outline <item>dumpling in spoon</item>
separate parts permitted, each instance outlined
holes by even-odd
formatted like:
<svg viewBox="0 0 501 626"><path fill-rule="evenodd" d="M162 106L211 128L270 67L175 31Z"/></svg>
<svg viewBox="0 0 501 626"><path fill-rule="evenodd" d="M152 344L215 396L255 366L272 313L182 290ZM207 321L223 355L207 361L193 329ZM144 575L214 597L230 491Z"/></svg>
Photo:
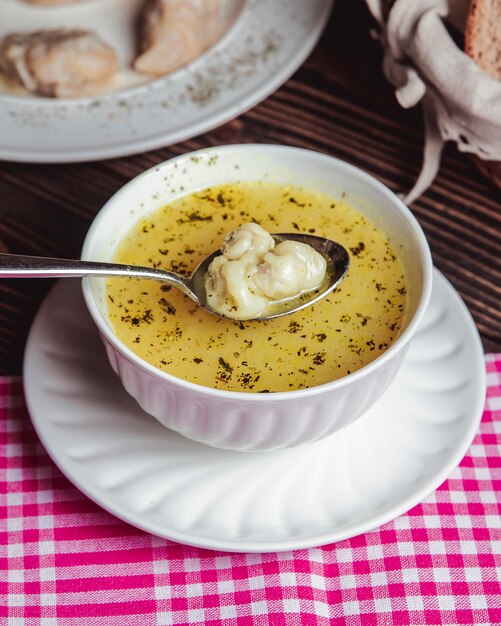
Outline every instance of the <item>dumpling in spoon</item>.
<svg viewBox="0 0 501 626"><path fill-rule="evenodd" d="M115 51L93 33L82 30L59 30L42 30L30 33L12 34L6 36L0 42L0 71L32 93L50 97L74 97L91 95L116 73L117 59Z"/></svg>
<svg viewBox="0 0 501 626"><path fill-rule="evenodd" d="M137 71L155 76L162 76L183 66L195 59L220 37L224 29L224 22L220 16L220 0L147 0L140 17L140 53L133 65Z"/></svg>
<svg viewBox="0 0 501 626"><path fill-rule="evenodd" d="M222 254L214 259L208 269L208 274L205 287L209 305L215 311L227 317L237 319L248 319L261 317L277 302L297 296L306 291L312 291L320 286L325 276L327 267L325 258L317 251L307 244L295 241L282 241L277 246L272 236L257 223L246 223L227 235L222 246Z"/></svg>

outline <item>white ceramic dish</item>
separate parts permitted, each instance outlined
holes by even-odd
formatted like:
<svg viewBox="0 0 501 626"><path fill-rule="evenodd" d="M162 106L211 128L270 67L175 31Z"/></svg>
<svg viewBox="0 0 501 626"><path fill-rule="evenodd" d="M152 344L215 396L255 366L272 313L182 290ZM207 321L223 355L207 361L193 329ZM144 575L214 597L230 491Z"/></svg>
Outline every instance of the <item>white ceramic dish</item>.
<svg viewBox="0 0 501 626"><path fill-rule="evenodd" d="M226 122L255 105L275 90L300 66L318 40L330 13L333 0L226 0L226 4L237 8L226 11L238 15L232 27L217 44L188 66L164 78L148 82L127 69L133 54L134 40L132 23L142 0L88 0L70 5L50 8L33 6L18 0L1 0L0 5L0 36L15 31L27 31L54 26L86 28L98 33L118 51L122 69L109 94L73 100L54 100L12 93L12 89L0 84L0 159L36 162L64 162L100 159L134 154L185 140Z"/></svg>
<svg viewBox="0 0 501 626"><path fill-rule="evenodd" d="M184 155L155 167L129 182L107 202L94 221L86 237L82 255L87 260L111 261L117 246L137 221L179 196L222 183L267 180L280 184L300 184L305 188L321 191L334 198L344 198L347 203L363 212L388 235L402 263L406 277L407 303L401 334L385 353L361 369L339 380L307 389L269 394L234 392L205 387L182 380L160 370L140 359L117 338L108 319L107 311L106 278L84 279L83 286L87 306L102 335L110 362L126 389L145 410L166 426L190 438L218 447L237 450L270 450L298 445L320 439L346 426L363 414L385 391L397 372L412 337L424 313L430 297L432 278L431 254L422 230L410 211L389 189L363 171L331 157L310 151L284 146L246 144L213 148Z"/></svg>
<svg viewBox="0 0 501 626"><path fill-rule="evenodd" d="M398 375L387 393L360 420L335 435L314 444L268 453L242 453L220 450L190 441L163 427L138 407L111 371L98 335L85 307L77 281L60 281L49 295L35 319L27 345L24 369L25 392L31 419L45 447L57 465L78 488L106 510L133 525L166 539L213 549L249 552L283 551L326 544L366 532L407 511L443 482L467 451L479 423L485 398L485 378L482 348L475 325L457 293L439 273L435 272L431 302Z"/></svg>

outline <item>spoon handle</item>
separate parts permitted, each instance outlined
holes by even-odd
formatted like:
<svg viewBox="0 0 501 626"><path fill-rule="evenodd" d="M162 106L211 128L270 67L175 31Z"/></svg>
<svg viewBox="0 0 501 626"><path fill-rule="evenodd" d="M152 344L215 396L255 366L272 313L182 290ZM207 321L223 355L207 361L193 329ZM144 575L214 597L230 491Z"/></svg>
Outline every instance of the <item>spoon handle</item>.
<svg viewBox="0 0 501 626"><path fill-rule="evenodd" d="M187 280L177 274L163 270L138 266L100 262L22 255L0 253L0 278L54 278L100 276L118 276L161 280L179 288L187 295L194 299L194 295Z"/></svg>

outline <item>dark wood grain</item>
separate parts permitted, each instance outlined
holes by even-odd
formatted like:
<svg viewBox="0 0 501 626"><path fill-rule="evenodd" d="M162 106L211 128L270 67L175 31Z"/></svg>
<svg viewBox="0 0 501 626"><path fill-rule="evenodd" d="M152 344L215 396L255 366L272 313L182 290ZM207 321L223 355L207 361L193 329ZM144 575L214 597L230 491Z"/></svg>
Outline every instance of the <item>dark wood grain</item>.
<svg viewBox="0 0 501 626"><path fill-rule="evenodd" d="M211 132L176 145L140 155L94 163L59 165L37 165L4 162L0 164L0 246L13 252L78 258L85 234L94 216L108 198L128 180L145 169L172 156L206 146L242 142L281 143L313 149L341 158L371 173L396 192L409 190L418 174L422 156L423 130L419 108L405 112L400 108L382 74L380 45L370 37L372 20L362 0L338 0L325 33L312 55L287 83L266 100L237 119ZM480 174L469 157L448 146L445 151L441 170L432 187L411 206L430 242L435 264L449 279L464 299L476 322L486 351L501 351L500 191ZM0 375L21 373L25 339L34 316L52 281L0 280Z"/></svg>

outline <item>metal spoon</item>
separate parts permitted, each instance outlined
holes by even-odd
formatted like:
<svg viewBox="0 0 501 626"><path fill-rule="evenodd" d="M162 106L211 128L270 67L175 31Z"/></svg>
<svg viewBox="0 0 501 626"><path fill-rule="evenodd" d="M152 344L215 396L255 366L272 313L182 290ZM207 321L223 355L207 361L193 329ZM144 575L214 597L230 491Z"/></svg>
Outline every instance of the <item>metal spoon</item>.
<svg viewBox="0 0 501 626"><path fill-rule="evenodd" d="M209 307L206 296L205 281L209 265L216 256L220 255L221 251L217 250L202 261L188 279L175 273L155 268L130 265L78 260L74 260L0 253L0 278L52 278L102 276L112 276L134 278L153 279L167 283L179 289L198 305L217 315L221 315ZM288 239L308 244L324 256L327 262L326 276L321 286L316 289L276 303L275 307L266 315L258 318L260 320L270 319L293 313L315 303L335 289L347 272L349 265L349 255L345 248L336 242L318 236L302 234L274 234L273 237L277 243Z"/></svg>

